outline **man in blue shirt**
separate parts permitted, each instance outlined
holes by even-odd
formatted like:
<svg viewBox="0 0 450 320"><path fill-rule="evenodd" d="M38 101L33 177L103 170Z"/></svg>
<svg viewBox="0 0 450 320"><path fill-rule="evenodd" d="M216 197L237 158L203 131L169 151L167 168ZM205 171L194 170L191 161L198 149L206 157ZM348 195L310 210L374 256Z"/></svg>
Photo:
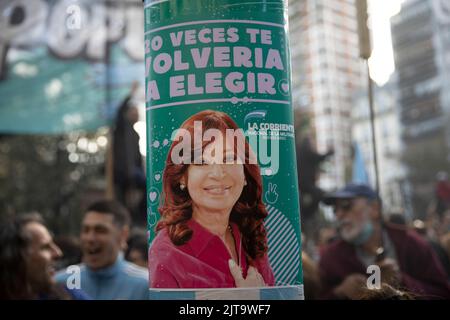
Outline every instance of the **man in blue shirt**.
<svg viewBox="0 0 450 320"><path fill-rule="evenodd" d="M148 300L148 270L124 260L122 251L125 247L129 233L130 217L128 212L119 202L106 200L95 203L88 208L82 222L80 239L83 256L83 262L79 267L80 285L81 289L94 299L101 300ZM58 273L56 277L57 281L66 283L71 281L71 275L77 276L71 271L67 270Z"/></svg>

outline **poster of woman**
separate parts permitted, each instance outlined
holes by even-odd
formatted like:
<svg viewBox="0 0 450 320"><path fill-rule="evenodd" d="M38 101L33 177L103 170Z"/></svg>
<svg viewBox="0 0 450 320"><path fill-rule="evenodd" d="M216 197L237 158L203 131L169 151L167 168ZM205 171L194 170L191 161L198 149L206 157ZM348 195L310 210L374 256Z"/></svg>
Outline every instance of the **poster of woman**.
<svg viewBox="0 0 450 320"><path fill-rule="evenodd" d="M161 218L156 228L158 232L150 250L150 286L157 288L203 288L260 287L274 284L274 277L267 255L268 248L266 231L264 221L268 214L262 199L263 191L259 165L250 163L251 148L245 139L234 139L235 135L228 134L233 139L226 139L228 130L240 133L236 124L229 116L222 112L207 110L198 113L187 119L181 127L183 134L173 142L169 152L163 176L164 199L159 211ZM185 161L176 165L173 160L178 156L172 152L184 140L199 134L203 136L210 128L218 130L217 138L200 145L201 150L196 150L194 142L190 143L190 157L181 156ZM239 152L234 140L245 141L244 152ZM194 123L198 123L203 132L195 132ZM202 159L193 159L197 152Z"/></svg>
<svg viewBox="0 0 450 320"><path fill-rule="evenodd" d="M289 43L286 34L287 2L282 0L268 2L228 0L177 0L153 1L147 0L145 4L145 48L147 127L147 188L149 248L150 299L303 299L300 220L295 152L293 113L291 104Z"/></svg>

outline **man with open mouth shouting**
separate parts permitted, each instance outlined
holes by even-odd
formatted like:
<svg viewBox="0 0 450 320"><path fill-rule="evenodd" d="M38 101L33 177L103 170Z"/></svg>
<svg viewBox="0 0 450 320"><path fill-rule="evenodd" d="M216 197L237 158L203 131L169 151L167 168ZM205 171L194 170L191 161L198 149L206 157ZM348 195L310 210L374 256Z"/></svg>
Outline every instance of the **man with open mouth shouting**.
<svg viewBox="0 0 450 320"><path fill-rule="evenodd" d="M144 300L148 299L148 274L147 270L124 260L122 251L126 248L126 244L129 233L130 218L128 212L120 203L113 201L101 201L91 205L87 210L82 222L80 238L83 255L83 263L80 267L80 287L94 299L107 300L123 299ZM57 276L58 281L67 281L69 275L61 271Z"/></svg>

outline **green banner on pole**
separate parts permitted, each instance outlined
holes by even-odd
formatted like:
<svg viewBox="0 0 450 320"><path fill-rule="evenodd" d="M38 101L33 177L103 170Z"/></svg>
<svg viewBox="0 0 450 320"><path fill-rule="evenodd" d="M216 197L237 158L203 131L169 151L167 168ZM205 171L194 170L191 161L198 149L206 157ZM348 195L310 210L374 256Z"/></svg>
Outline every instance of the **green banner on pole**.
<svg viewBox="0 0 450 320"><path fill-rule="evenodd" d="M148 221L150 236L150 295L151 299L168 298L226 298L231 294L235 298L244 292L247 297L297 299L302 298L301 238L293 118L290 87L290 60L287 36L287 1L191 0L145 1L145 64L146 68ZM239 268L229 265L229 260L235 261ZM242 291L241 286L256 287Z"/></svg>

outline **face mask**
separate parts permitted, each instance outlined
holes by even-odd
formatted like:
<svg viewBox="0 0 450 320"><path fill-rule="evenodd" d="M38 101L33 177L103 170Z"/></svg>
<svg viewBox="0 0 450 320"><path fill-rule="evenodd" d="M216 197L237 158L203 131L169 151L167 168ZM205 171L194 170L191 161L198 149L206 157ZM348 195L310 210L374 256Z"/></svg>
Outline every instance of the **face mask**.
<svg viewBox="0 0 450 320"><path fill-rule="evenodd" d="M370 220L366 222L361 231L356 237L348 241L350 243L358 246L363 244L372 236L374 229L372 222Z"/></svg>

